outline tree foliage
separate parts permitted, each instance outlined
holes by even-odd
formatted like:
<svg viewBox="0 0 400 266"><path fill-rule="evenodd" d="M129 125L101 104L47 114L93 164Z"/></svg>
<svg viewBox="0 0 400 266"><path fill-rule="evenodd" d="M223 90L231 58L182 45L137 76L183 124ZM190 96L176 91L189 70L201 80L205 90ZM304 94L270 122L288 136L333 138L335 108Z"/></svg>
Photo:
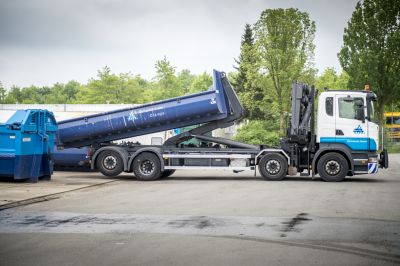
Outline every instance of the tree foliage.
<svg viewBox="0 0 400 266"><path fill-rule="evenodd" d="M143 103L143 98L144 86L146 86L146 82L139 76L133 76L128 73L114 74L109 67L105 67L97 72L97 78L91 78L86 86L82 86L76 96L76 102L79 103L133 103L131 102L139 103Z"/></svg>
<svg viewBox="0 0 400 266"><path fill-rule="evenodd" d="M233 84L235 87L237 93L241 93L245 90L245 86L249 80L248 76L251 69L256 63L256 59L253 52L254 48L254 38L252 29L250 24L246 24L244 34L242 35L241 46L241 51L238 59L234 59L237 65L233 67L238 71L238 73Z"/></svg>
<svg viewBox="0 0 400 266"><path fill-rule="evenodd" d="M292 8L288 9L268 9L262 12L261 16L254 26L257 52L260 58L261 71L266 73L271 79L275 90L280 117L279 122L280 134L284 135L284 111L288 111L289 103L290 88L292 81L299 78L311 68L314 51L314 45L313 43L315 31L315 22L310 20L308 13Z"/></svg>
<svg viewBox="0 0 400 266"><path fill-rule="evenodd" d="M0 83L0 104L5 102L6 95L6 91L1 82Z"/></svg>
<svg viewBox="0 0 400 266"><path fill-rule="evenodd" d="M75 81L70 81L65 84L61 83L57 83L50 87L45 86L41 87L36 86L22 87L12 86L9 91L5 90L0 82L0 103L52 104L61 103L86 103L84 104L105 103L115 104L118 103L131 103L140 104L180 96L187 94L203 91L212 85L212 79L210 75L205 72L198 75L191 74L189 70L185 69L176 75L175 69L167 59L165 58L156 62L156 75L150 82L139 75L133 75L129 73L114 74L107 66L98 71L96 77L90 78L86 84L81 84Z"/></svg>
<svg viewBox="0 0 400 266"><path fill-rule="evenodd" d="M384 0L367 0L357 3L355 10L345 29L343 38L344 44L338 56L343 69L349 74L349 87L362 89L365 84L369 84L378 97L378 109L381 123L383 119L384 106L392 99L397 99L400 94L400 7L400 1Z"/></svg>
<svg viewBox="0 0 400 266"><path fill-rule="evenodd" d="M275 130L270 130L271 123L268 123L268 121L260 120L252 120L238 129L238 133L235 137L236 140L247 143L257 145L263 144L271 147L278 146L279 142L279 133Z"/></svg>
<svg viewBox="0 0 400 266"><path fill-rule="evenodd" d="M325 88L337 90L344 90L348 89L348 84L349 78L348 74L344 71L340 74L337 73L334 68L326 68L322 74L316 79L315 86L320 89Z"/></svg>
<svg viewBox="0 0 400 266"><path fill-rule="evenodd" d="M245 24L245 31L242 37L241 46L241 52L239 58L236 62L238 65L236 68L238 71L233 83L245 110L245 114L244 118L253 120L254 119L265 119L264 104L265 88L263 82L263 76L259 72L259 56L255 48L254 41L254 35L250 24Z"/></svg>
<svg viewBox="0 0 400 266"><path fill-rule="evenodd" d="M211 76L208 73L204 72L203 73L194 77L186 93L186 94L190 93L188 94L196 93L200 91L204 91L208 89L212 84L213 81Z"/></svg>

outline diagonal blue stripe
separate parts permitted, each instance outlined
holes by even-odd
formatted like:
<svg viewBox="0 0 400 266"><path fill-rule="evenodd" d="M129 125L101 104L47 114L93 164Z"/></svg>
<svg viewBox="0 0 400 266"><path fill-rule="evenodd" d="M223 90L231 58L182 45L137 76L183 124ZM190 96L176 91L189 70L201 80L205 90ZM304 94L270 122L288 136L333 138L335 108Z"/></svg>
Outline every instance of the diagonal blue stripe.
<svg viewBox="0 0 400 266"><path fill-rule="evenodd" d="M372 169L371 174L375 174L376 172L376 164L373 164L373 168Z"/></svg>

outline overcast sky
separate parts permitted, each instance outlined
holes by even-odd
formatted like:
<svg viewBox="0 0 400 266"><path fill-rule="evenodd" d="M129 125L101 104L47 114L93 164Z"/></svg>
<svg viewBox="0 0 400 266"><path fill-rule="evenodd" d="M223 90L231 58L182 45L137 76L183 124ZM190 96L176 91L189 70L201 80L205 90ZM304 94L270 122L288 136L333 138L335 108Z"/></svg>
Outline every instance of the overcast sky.
<svg viewBox="0 0 400 266"><path fill-rule="evenodd" d="M154 63L165 56L179 71L186 68L197 74L206 71L210 73L213 68L229 72L240 50L240 40L246 23L255 23L262 11L268 8L282 8L295 7L310 14L311 19L316 22L315 51L315 65L320 71L328 67L341 68L336 56L342 44L343 30L352 14L357 1L353 0L249 0L245 1L189 0L146 0L140 1L124 0L0 0L0 80L7 89L12 85L24 86L33 85L51 85L56 82L66 82L70 80L85 82L96 75L97 70L107 65L116 73L127 72L138 74L149 79L155 75Z"/></svg>

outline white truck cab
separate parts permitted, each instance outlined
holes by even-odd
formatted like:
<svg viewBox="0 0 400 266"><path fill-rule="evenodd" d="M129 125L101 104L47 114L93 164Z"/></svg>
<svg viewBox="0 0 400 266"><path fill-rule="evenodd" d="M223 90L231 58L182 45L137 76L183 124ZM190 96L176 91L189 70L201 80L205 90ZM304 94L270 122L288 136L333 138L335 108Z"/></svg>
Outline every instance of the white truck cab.
<svg viewBox="0 0 400 266"><path fill-rule="evenodd" d="M318 111L316 133L316 141L319 145L319 150L330 149L337 149L345 155L353 166L353 174L377 173L378 169L378 156L377 152L379 148L379 129L378 125L374 120L374 103L376 96L373 92L367 91L325 91L320 94L318 102Z"/></svg>

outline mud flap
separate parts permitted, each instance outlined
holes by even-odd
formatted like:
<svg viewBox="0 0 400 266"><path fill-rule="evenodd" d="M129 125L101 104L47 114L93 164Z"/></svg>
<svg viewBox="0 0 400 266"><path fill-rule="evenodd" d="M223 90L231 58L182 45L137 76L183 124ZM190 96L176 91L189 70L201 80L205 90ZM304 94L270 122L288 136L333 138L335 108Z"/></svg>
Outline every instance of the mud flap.
<svg viewBox="0 0 400 266"><path fill-rule="evenodd" d="M381 153L380 154L379 164L381 168L388 168L389 166L388 154L387 149L383 149Z"/></svg>

